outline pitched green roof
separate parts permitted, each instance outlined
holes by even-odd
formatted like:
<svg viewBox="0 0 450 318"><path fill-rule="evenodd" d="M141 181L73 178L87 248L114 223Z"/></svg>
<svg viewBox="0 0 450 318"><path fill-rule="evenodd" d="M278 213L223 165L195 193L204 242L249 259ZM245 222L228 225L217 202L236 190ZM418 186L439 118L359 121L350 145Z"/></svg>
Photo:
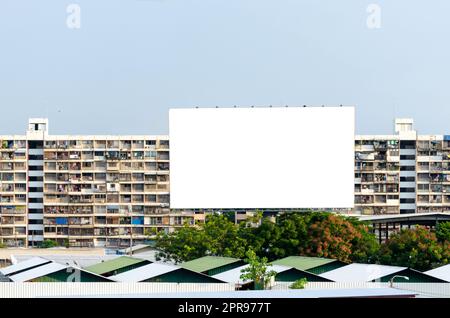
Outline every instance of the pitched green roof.
<svg viewBox="0 0 450 318"><path fill-rule="evenodd" d="M239 259L228 257L208 256L200 258L180 264L180 266L186 269L194 271L200 273L213 269L240 261Z"/></svg>
<svg viewBox="0 0 450 318"><path fill-rule="evenodd" d="M290 256L285 258L277 260L272 262L272 264L277 265L281 265L295 268L304 271L320 266L334 262L337 260L331 259L314 257L296 256Z"/></svg>
<svg viewBox="0 0 450 318"><path fill-rule="evenodd" d="M100 275L114 271L119 269L137 264L144 262L148 262L146 260L135 258L124 256L122 256L114 259L86 267L85 270L89 271L96 274Z"/></svg>

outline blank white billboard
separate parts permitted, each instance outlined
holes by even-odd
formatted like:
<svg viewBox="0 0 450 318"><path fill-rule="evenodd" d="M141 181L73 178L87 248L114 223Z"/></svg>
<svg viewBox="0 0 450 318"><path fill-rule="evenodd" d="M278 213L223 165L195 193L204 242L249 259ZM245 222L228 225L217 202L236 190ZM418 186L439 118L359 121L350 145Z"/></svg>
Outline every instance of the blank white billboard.
<svg viewBox="0 0 450 318"><path fill-rule="evenodd" d="M219 108L171 109L169 113L171 164L170 203L172 209L200 209L215 208L219 209L258 208L353 208L354 201L354 107L268 107L266 108Z"/></svg>

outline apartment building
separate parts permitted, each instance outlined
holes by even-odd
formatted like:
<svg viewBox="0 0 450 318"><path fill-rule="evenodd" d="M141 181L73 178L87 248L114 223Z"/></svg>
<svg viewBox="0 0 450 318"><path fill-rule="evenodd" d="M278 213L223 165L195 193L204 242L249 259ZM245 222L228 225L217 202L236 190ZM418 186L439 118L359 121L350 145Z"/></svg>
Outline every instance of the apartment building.
<svg viewBox="0 0 450 318"><path fill-rule="evenodd" d="M395 119L395 135L356 136L355 141L355 205L354 212L358 214L392 214L442 212L450 212L450 135L418 135L414 129L412 119Z"/></svg>
<svg viewBox="0 0 450 318"><path fill-rule="evenodd" d="M51 239L62 245L86 247L97 246L128 246L132 243L142 243L157 231L172 229L185 223L193 223L193 216L187 212L179 212L172 214L169 208L169 141L167 136L53 136L48 134L48 119L30 119L26 136L0 136L0 242L8 246L38 246L45 239Z"/></svg>
<svg viewBox="0 0 450 318"><path fill-rule="evenodd" d="M48 134L48 119L30 119L26 136L0 136L0 243L9 246L38 246L46 239L51 239L62 245L86 247L97 246L125 246L142 243L158 231L170 231L186 223L193 224L197 220L203 220L206 213L199 210L171 210L169 204L169 164L170 156L168 136L53 136ZM353 211L336 211L367 215L439 212L450 212L450 135L417 135L411 119L396 119L394 135L355 135L355 206ZM246 219L248 210L237 213L237 219Z"/></svg>

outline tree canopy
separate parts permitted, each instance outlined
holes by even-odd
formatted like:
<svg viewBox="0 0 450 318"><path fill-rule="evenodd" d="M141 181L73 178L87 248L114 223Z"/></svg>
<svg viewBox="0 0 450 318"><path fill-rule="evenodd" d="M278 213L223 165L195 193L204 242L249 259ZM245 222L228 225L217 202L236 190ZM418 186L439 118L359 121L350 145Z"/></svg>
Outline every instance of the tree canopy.
<svg viewBox="0 0 450 318"><path fill-rule="evenodd" d="M255 285L255 289L266 289L272 279L278 273L270 269L272 265L268 263L268 261L266 257L259 258L253 250L249 250L246 254L247 257L245 261L248 263L248 266L242 269L240 279L244 281L247 280L252 280Z"/></svg>
<svg viewBox="0 0 450 318"><path fill-rule="evenodd" d="M447 264L450 260L450 246L448 242L443 244L437 241L436 234L423 227L417 227L413 229L406 229L402 230L398 233L392 234L388 241L380 247L379 260L381 264L410 267L422 271L428 270L441 265Z"/></svg>
<svg viewBox="0 0 450 318"><path fill-rule="evenodd" d="M446 242L444 241L450 242L450 222L438 222L436 228L436 235L437 239L441 242Z"/></svg>
<svg viewBox="0 0 450 318"><path fill-rule="evenodd" d="M156 256L160 259L170 260L178 263L188 261L208 255L231 257L242 259L246 257L246 251L252 250L257 257L265 257L270 261L285 257L298 255L331 258L346 262L377 263L410 267L419 270L424 270L446 264L450 261L450 241L448 237L450 229L448 222L439 224L435 234L429 230L420 227L395 234L385 243L380 245L368 224L362 222L357 219L336 214L323 212L290 212L282 213L275 218L264 217L259 213L245 222L236 224L225 215L217 214L208 215L205 222L192 227L187 225L172 233L158 233L155 246L161 251Z"/></svg>
<svg viewBox="0 0 450 318"><path fill-rule="evenodd" d="M276 218L275 223L269 218L262 218L260 214L248 221L237 225L223 215L213 214L208 216L205 223L195 227L185 226L173 233L161 233L157 235L156 247L162 251L157 255L161 258L181 262L187 261L207 255L225 256L239 258L244 258L246 250L251 249L259 256L266 257L271 260L293 255L302 255L334 258L343 261L369 261L373 254L377 251L378 243L365 224L353 219L329 213L306 213L285 213Z"/></svg>

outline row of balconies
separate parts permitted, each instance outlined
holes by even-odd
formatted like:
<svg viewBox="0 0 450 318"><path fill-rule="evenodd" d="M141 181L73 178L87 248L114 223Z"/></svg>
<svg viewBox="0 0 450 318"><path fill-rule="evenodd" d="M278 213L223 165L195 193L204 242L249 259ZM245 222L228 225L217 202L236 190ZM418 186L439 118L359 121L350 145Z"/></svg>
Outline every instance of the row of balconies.
<svg viewBox="0 0 450 318"><path fill-rule="evenodd" d="M97 161L122 160L126 161L143 160L169 160L170 157L168 149L158 149L160 150L148 151L93 151L89 152L69 151L44 151L44 160L61 161Z"/></svg>
<svg viewBox="0 0 450 318"><path fill-rule="evenodd" d="M169 166L168 162L145 161L133 162L108 162L100 161L98 162L48 162L44 163L44 170L48 172L53 171L57 172L58 171L90 171L94 172L99 171L105 172L109 170L123 170L127 171L140 170L148 170L152 171L163 170L168 170ZM12 169L4 169L8 171L17 170L10 168ZM21 170L27 170L25 168Z"/></svg>
<svg viewBox="0 0 450 318"><path fill-rule="evenodd" d="M10 227L6 228L4 227L0 227L0 237L8 237L25 236L26 234L26 228L24 227Z"/></svg>
<svg viewBox="0 0 450 318"><path fill-rule="evenodd" d="M355 185L355 193L367 194L382 193L391 193L395 194L399 192L399 186L397 185L393 186L393 185L386 186L388 185L369 185L363 184L362 186L358 185Z"/></svg>
<svg viewBox="0 0 450 318"><path fill-rule="evenodd" d="M24 216L2 216L0 219L0 225L26 225L26 220Z"/></svg>
<svg viewBox="0 0 450 318"><path fill-rule="evenodd" d="M3 194L1 195L0 196L0 203L6 203L17 204L26 203L26 195L24 194L14 194L9 195L7 194Z"/></svg>
<svg viewBox="0 0 450 318"><path fill-rule="evenodd" d="M18 181L16 182L26 181L26 173L16 173L0 172L0 181L3 182L11 182Z"/></svg>
<svg viewBox="0 0 450 318"><path fill-rule="evenodd" d="M26 205L8 205L6 206L0 206L0 214L6 215L7 214L13 215L22 214L26 214L27 210L26 209Z"/></svg>
<svg viewBox="0 0 450 318"><path fill-rule="evenodd" d="M450 204L450 195L418 195L417 198L417 204Z"/></svg>
<svg viewBox="0 0 450 318"><path fill-rule="evenodd" d="M58 195L52 195L44 194L44 203L47 204L55 203L60 204L67 204L98 203L137 203L169 203L169 195L165 194L157 195L159 194L154 194L122 195L116 194L101 195Z"/></svg>
<svg viewBox="0 0 450 318"><path fill-rule="evenodd" d="M355 204L376 204L395 205L399 205L400 203L398 196L384 195L356 195L355 198ZM396 198L391 198L391 197L395 197Z"/></svg>
<svg viewBox="0 0 450 318"><path fill-rule="evenodd" d="M103 215L110 214L119 214L130 215L130 209L129 205L107 206L106 205L102 206L50 206L46 205L44 209L44 214L47 215L64 214L68 215L73 214L94 214L98 215L103 214ZM131 215L147 215L162 214L166 214L170 213L170 209L162 207L158 205L155 206L153 202L151 206L147 205L131 205Z"/></svg>
<svg viewBox="0 0 450 318"><path fill-rule="evenodd" d="M0 171L8 172L11 171L26 171L27 169L27 167L26 162L1 162L0 165Z"/></svg>
<svg viewBox="0 0 450 318"><path fill-rule="evenodd" d="M366 183L379 183L394 184L399 183L400 178L397 176L390 176L388 175L384 177L379 177L375 178L373 174L364 174L360 176L359 175L355 176L355 184Z"/></svg>
<svg viewBox="0 0 450 318"><path fill-rule="evenodd" d="M115 186L110 188L110 184L45 184L44 193L50 194L69 194L73 195L94 194L105 193L109 192L130 193L158 192L168 192L170 188L169 183L161 184L151 183L153 184L136 183L138 184L111 184Z"/></svg>
<svg viewBox="0 0 450 318"><path fill-rule="evenodd" d="M439 207L433 206L429 206L423 205L425 206L417 206L417 213L439 213L444 212L449 213L450 211L450 206L443 206Z"/></svg>
<svg viewBox="0 0 450 318"><path fill-rule="evenodd" d="M420 140L418 141L417 142L417 149L422 151L425 150L434 151L438 151L444 149L450 149L450 141L446 140Z"/></svg>
<svg viewBox="0 0 450 318"><path fill-rule="evenodd" d="M0 184L0 192L26 192L27 190L26 183L3 183L5 184Z"/></svg>
<svg viewBox="0 0 450 318"><path fill-rule="evenodd" d="M44 178L44 182L55 182L60 181L65 182L69 182L73 181L78 182L87 181L110 182L125 182L129 181L142 182L157 182L158 180L162 180L159 182L168 182L169 180L168 171L153 171L146 173L142 172L124 173L49 173L45 173ZM14 176L7 176L10 180L5 181L13 181Z"/></svg>
<svg viewBox="0 0 450 318"><path fill-rule="evenodd" d="M44 146L45 149L112 149L155 149L159 148L164 149L169 149L169 140L163 139L155 139L153 140L71 140L65 141L59 140L49 141L45 141Z"/></svg>
<svg viewBox="0 0 450 318"><path fill-rule="evenodd" d="M397 206L357 206L354 208L354 212L358 214L367 215L372 215L393 214L398 214L400 213L400 209L399 205Z"/></svg>
<svg viewBox="0 0 450 318"><path fill-rule="evenodd" d="M19 149L26 149L26 140L0 140L0 150L4 150Z"/></svg>

